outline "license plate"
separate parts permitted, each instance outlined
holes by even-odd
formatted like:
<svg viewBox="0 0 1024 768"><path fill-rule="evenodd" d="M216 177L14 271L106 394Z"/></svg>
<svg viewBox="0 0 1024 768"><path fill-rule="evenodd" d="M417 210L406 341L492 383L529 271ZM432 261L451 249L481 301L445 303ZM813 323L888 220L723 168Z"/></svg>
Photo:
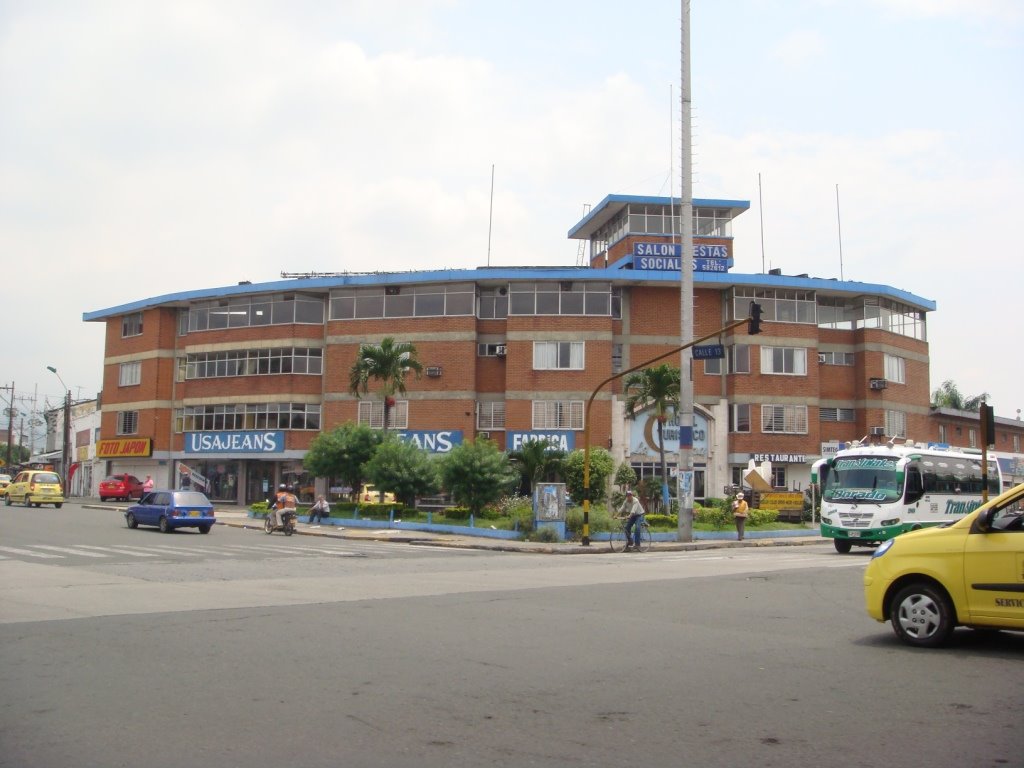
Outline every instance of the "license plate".
<svg viewBox="0 0 1024 768"><path fill-rule="evenodd" d="M197 517L201 516L201 515L200 511L194 510L189 512L189 516L192 517Z"/></svg>
<svg viewBox="0 0 1024 768"><path fill-rule="evenodd" d="M850 531L848 534L850 538L859 538L861 534L859 531Z"/></svg>

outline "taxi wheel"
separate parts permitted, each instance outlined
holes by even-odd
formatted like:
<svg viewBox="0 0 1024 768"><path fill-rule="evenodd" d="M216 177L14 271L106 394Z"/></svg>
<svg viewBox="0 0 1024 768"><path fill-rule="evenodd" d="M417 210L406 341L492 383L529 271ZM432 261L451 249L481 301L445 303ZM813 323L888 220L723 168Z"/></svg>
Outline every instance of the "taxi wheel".
<svg viewBox="0 0 1024 768"><path fill-rule="evenodd" d="M159 523L159 530L163 533L171 533L172 529L166 516L161 516Z"/></svg>
<svg viewBox="0 0 1024 768"><path fill-rule="evenodd" d="M198 527L201 534L207 534L210 532L211 526L209 525L202 525Z"/></svg>
<svg viewBox="0 0 1024 768"><path fill-rule="evenodd" d="M939 646L946 642L954 629L954 618L953 607L944 592L933 585L925 582L917 582L902 588L894 597L890 604L891 622L895 633L899 639L910 645L930 648Z"/></svg>
<svg viewBox="0 0 1024 768"><path fill-rule="evenodd" d="M4 494L4 500L5 506L11 506L12 502L9 494Z"/></svg>
<svg viewBox="0 0 1024 768"><path fill-rule="evenodd" d="M138 526L138 521L133 513L129 512L126 516L126 522L127 526L131 529L136 529Z"/></svg>
<svg viewBox="0 0 1024 768"><path fill-rule="evenodd" d="M62 503L55 503L54 505L56 509L60 509L62 507Z"/></svg>
<svg viewBox="0 0 1024 768"><path fill-rule="evenodd" d="M850 552L852 548L852 545L849 541L840 539L833 539L835 548L838 553L842 554L846 554Z"/></svg>
<svg viewBox="0 0 1024 768"><path fill-rule="evenodd" d="M32 505L31 499L29 495L27 494L26 494L23 499L23 505L26 507L31 507Z"/></svg>

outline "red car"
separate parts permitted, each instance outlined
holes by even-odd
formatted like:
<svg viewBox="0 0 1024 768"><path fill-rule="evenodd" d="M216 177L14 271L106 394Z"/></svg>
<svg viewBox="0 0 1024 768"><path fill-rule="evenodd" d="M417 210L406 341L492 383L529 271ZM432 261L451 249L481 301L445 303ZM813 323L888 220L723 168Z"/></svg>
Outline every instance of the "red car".
<svg viewBox="0 0 1024 768"><path fill-rule="evenodd" d="M116 499L129 502L132 498L141 499L143 492L143 482L133 475L126 474L108 476L99 484L99 494L101 502L111 499Z"/></svg>

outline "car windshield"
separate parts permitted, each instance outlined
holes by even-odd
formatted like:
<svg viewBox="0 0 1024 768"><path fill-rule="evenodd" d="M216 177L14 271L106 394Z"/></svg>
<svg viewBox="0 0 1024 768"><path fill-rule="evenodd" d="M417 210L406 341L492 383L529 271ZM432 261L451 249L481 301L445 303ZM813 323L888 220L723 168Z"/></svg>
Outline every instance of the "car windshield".
<svg viewBox="0 0 1024 768"><path fill-rule="evenodd" d="M210 503L207 497L201 492L189 491L180 491L175 493L174 501L176 505L187 506L209 506Z"/></svg>
<svg viewBox="0 0 1024 768"><path fill-rule="evenodd" d="M32 479L34 482L44 484L56 484L60 482L58 476L54 473L40 473L35 475Z"/></svg>

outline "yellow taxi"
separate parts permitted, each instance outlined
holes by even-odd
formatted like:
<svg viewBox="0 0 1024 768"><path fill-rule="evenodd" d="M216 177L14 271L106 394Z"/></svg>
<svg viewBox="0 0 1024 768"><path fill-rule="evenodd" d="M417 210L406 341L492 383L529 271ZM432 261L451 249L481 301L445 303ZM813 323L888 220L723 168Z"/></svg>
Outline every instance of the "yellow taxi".
<svg viewBox="0 0 1024 768"><path fill-rule="evenodd" d="M396 496L390 492L384 492L382 501L381 495L374 485L370 484L363 484L358 500L361 502L372 503L396 503Z"/></svg>
<svg viewBox="0 0 1024 768"><path fill-rule="evenodd" d="M5 490L4 497L5 504L9 506L16 502L20 502L27 506L39 507L43 504L52 504L59 509L64 501L64 497L60 477L55 472L48 470L26 470L17 474Z"/></svg>
<svg viewBox="0 0 1024 768"><path fill-rule="evenodd" d="M957 625L983 629L1024 630L1024 483L985 503L967 516L945 527L934 527L906 533L882 543L874 553L864 575L865 604L868 614L880 622L890 621L897 638L911 645L921 647L936 647L946 642Z"/></svg>

